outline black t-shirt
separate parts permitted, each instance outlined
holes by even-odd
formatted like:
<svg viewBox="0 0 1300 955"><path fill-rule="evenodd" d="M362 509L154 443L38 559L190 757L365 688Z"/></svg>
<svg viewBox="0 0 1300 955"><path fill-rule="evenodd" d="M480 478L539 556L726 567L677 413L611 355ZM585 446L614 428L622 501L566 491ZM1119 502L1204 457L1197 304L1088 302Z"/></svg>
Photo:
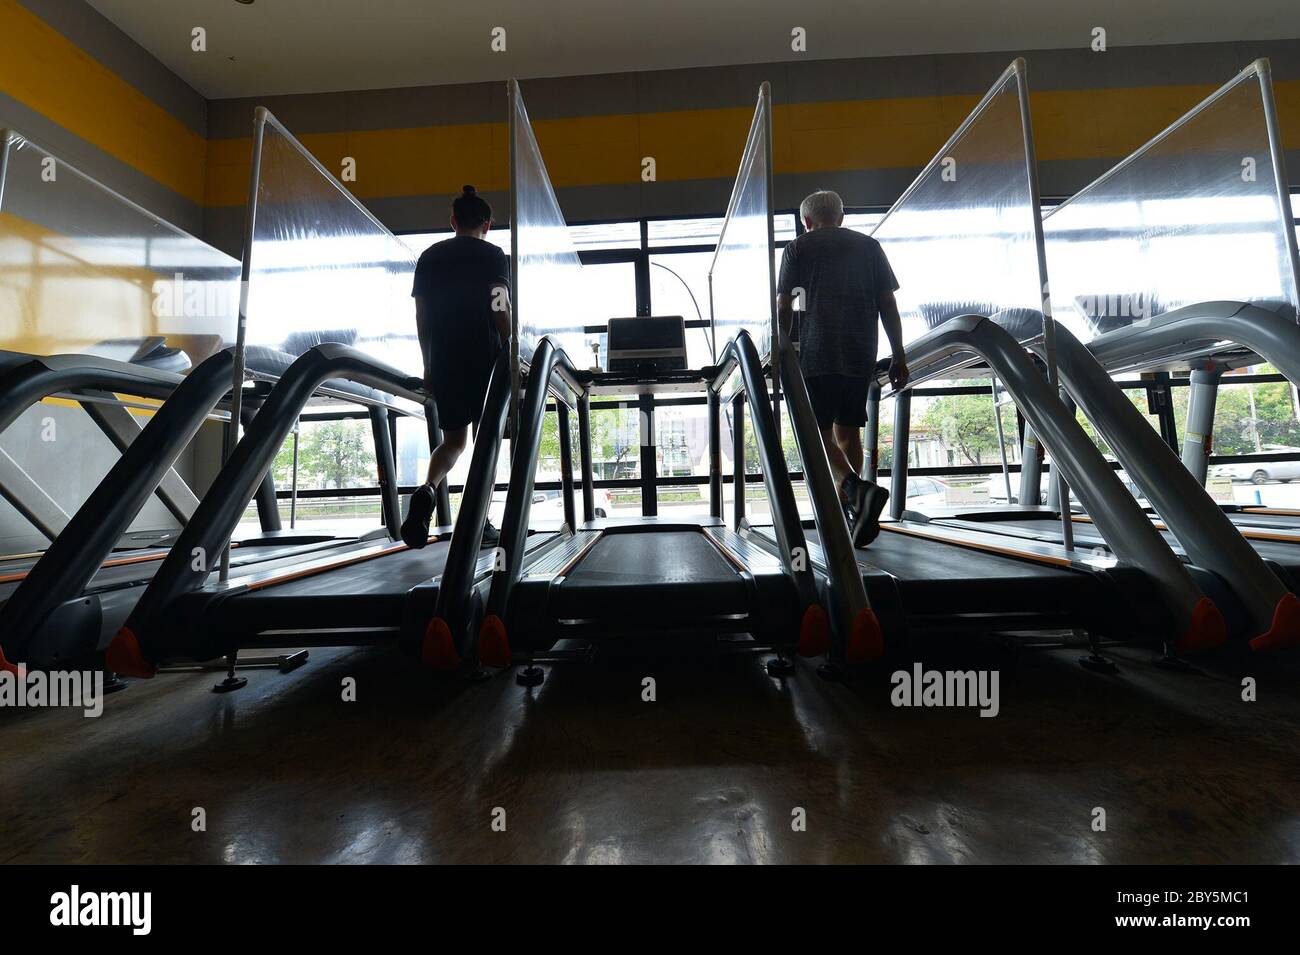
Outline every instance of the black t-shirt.
<svg viewBox="0 0 1300 955"><path fill-rule="evenodd" d="M480 371L490 367L502 345L495 325L493 307L493 286L509 284L509 262L504 252L492 243L472 236L455 236L432 245L421 254L416 266L412 294L425 300L431 356L425 358L432 368L447 374L456 369Z"/></svg>
<svg viewBox="0 0 1300 955"><path fill-rule="evenodd" d="M876 360L880 295L899 287L882 247L875 239L844 227L816 229L803 234L786 246L781 265L777 291L792 296L796 288L804 289L804 311L799 328L800 365L806 376L834 374L865 378L871 374Z"/></svg>

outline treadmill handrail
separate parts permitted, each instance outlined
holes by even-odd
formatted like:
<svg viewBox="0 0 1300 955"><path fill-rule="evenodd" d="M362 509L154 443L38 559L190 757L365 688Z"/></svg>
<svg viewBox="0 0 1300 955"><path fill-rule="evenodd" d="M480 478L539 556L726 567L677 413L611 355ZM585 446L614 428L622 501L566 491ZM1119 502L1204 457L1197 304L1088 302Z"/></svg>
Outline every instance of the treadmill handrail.
<svg viewBox="0 0 1300 955"><path fill-rule="evenodd" d="M1048 450L1119 561L1144 569L1171 615L1179 641L1203 639L1207 633L1217 642L1222 626L1222 617L1157 530L1039 370L1031 356L1012 335L984 316L970 315L952 318L907 346L907 363L921 365L964 353L981 357L999 378Z"/></svg>
<svg viewBox="0 0 1300 955"><path fill-rule="evenodd" d="M1267 565L1226 514L1135 407L1114 384L1094 355L1066 328L1057 328L1056 350L1057 366L1062 383L1147 497L1194 564L1219 574L1242 599L1259 635L1271 630L1278 604L1290 591ZM1300 328L1280 319L1293 330L1300 343Z"/></svg>
<svg viewBox="0 0 1300 955"><path fill-rule="evenodd" d="M819 530L835 612L833 616L846 636L861 617L872 612L852 541L800 364L792 341L782 334L779 345L779 358L783 380L783 387L813 509L815 524Z"/></svg>
<svg viewBox="0 0 1300 955"><path fill-rule="evenodd" d="M742 329L727 343L718 359L724 369L708 387L718 395L730 378L733 365L739 368L746 397L751 408L758 453L769 498L774 530L784 569L794 582L801 606L806 609L818 602L816 582L804 532L775 420L758 351L749 332Z"/></svg>
<svg viewBox="0 0 1300 955"><path fill-rule="evenodd" d="M235 448L127 619L124 630L134 634L146 659L150 654L149 640L152 624L179 595L198 589L217 568L218 557L228 544L247 505L305 405L324 380L340 378L380 389L422 404L426 398L416 379L354 348L336 343L324 343L307 350L292 363L267 398Z"/></svg>
<svg viewBox="0 0 1300 955"><path fill-rule="evenodd" d="M471 623L469 608L481 540L495 484L498 458L509 410L513 375L510 349L503 349L494 364L477 430L471 460L444 565L436 599L434 618L443 620L448 624L457 653L464 656L470 638L469 627Z"/></svg>
<svg viewBox="0 0 1300 955"><path fill-rule="evenodd" d="M117 392L158 399L166 399L184 379L178 374L92 355L59 354L47 356L30 355L0 378L0 434L4 431L28 408L55 394L83 389Z"/></svg>
<svg viewBox="0 0 1300 955"><path fill-rule="evenodd" d="M501 530L497 564L492 576L485 613L503 619L522 566L537 459L542 438L547 396L553 376L567 383L579 381L576 370L566 353L545 335L538 343L529 366L529 377L516 423L517 428L512 449L511 470Z"/></svg>
<svg viewBox="0 0 1300 955"><path fill-rule="evenodd" d="M1300 326L1272 311L1256 305L1230 301L1211 301L1185 306L1155 317L1146 322L1133 324L1090 340L1086 347L1107 370L1122 370L1139 362L1171 358L1180 353L1187 354L1189 343L1229 341L1249 349L1275 367L1293 384L1300 384Z"/></svg>
<svg viewBox="0 0 1300 955"><path fill-rule="evenodd" d="M26 660L28 646L57 607L82 593L180 454L204 422L211 410L229 392L233 355L225 349L207 358L176 387L170 398L161 405L43 555L0 610L0 640L8 659Z"/></svg>

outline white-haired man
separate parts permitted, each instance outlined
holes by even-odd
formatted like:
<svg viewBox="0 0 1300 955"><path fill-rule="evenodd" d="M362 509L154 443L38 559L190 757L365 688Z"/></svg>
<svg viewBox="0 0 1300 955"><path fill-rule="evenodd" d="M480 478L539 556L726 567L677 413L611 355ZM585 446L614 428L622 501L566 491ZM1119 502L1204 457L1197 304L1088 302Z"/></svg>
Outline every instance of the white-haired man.
<svg viewBox="0 0 1300 955"><path fill-rule="evenodd" d="M800 326L800 363L832 470L846 505L855 546L864 547L879 534L879 517L888 498L888 491L862 478L863 450L860 432L866 421L866 401L877 357L877 321L883 326L893 351L889 374L895 390L905 386L908 379L899 313L894 293L899 286L880 244L868 236L842 227L844 214L842 198L833 191L817 191L803 200L799 211L806 231L785 247L778 284L777 306L783 336L791 333L795 294L802 298L803 314Z"/></svg>

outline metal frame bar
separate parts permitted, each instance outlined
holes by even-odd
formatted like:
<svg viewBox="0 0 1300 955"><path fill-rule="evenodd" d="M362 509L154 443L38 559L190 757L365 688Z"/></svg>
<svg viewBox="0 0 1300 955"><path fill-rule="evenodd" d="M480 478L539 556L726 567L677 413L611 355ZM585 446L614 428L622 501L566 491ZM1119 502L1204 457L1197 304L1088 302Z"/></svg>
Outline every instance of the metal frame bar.
<svg viewBox="0 0 1300 955"><path fill-rule="evenodd" d="M952 319L915 341L907 351L921 363L942 359L955 352L975 353L994 369L1037 434L1052 452L1057 471L1068 472L1083 504L1118 559L1145 571L1174 623L1174 629L1181 637L1190 634L1196 625L1206 625L1202 607L1207 599L1192 579L1186 566L1179 560L1061 400L1060 392L1048 384L1029 354L1013 336L990 319L972 315Z"/></svg>
<svg viewBox="0 0 1300 955"><path fill-rule="evenodd" d="M1056 324L1052 313L1041 208L1042 204L1037 168L1036 149L1031 116L1026 61L1018 56L1009 67L1015 72L1024 147L1028 191L1033 206L1030 216L1032 222L1038 271L1042 320L1042 346L1041 354L1049 384L1059 392L1060 386L1056 356ZM1053 471L1052 479L1062 502L1060 518L1063 545L1067 551L1073 549L1073 523L1068 505L1069 495L1062 470ZM1002 455L1006 477L1008 502L1011 496L1009 472L1006 468L1006 449L1002 444ZM995 403L995 412L1001 441L1001 420Z"/></svg>
<svg viewBox="0 0 1300 955"><path fill-rule="evenodd" d="M1297 248L1297 238L1294 213L1291 204L1290 189L1285 162L1285 156L1271 81L1271 62L1266 58L1259 58L1252 66L1257 73L1260 85L1270 151L1280 212L1284 221L1290 227L1283 230L1292 269L1293 290L1300 306L1300 252Z"/></svg>
<svg viewBox="0 0 1300 955"><path fill-rule="evenodd" d="M3 636L5 653L12 659L27 659L27 642L39 633L51 613L63 602L79 596L153 493L155 485L207 419L210 411L229 392L233 355L227 348L206 359L177 386L170 399L164 402L72 518L65 528L0 610L0 632ZM203 509L202 502L186 528L191 528ZM188 562L192 554L172 551Z"/></svg>
<svg viewBox="0 0 1300 955"><path fill-rule="evenodd" d="M58 538L68 523L69 515L27 472L12 456L0 447L0 495L46 539L52 541Z"/></svg>
<svg viewBox="0 0 1300 955"><path fill-rule="evenodd" d="M720 407L720 396L735 370L739 370L744 394L753 409L754 428L764 483L768 493L775 536L785 572L794 582L802 607L808 608L817 603L817 589L810 562L806 560L807 543L784 456L780 432L768 398L761 357L749 333L742 329L727 345L720 356L721 370L709 387L709 394L719 399L710 407ZM720 427L717 440L718 466L713 470L717 480L717 517L721 509ZM832 594L837 595L838 581L832 570ZM806 558L801 565L799 558L801 553ZM743 503L743 494L737 499ZM797 439L801 432L796 428Z"/></svg>
<svg viewBox="0 0 1300 955"><path fill-rule="evenodd" d="M256 486L273 461L303 407L325 379L337 378L364 384L419 403L425 399L423 393L410 389L408 375L348 346L328 342L307 350L292 363L265 401L203 499L193 517L163 561L129 617L126 626L135 633L146 656L160 651L156 629L172 600L203 585L209 572L206 568L195 569L193 554L227 553L231 536ZM184 645L194 634L176 634L174 645Z"/></svg>
<svg viewBox="0 0 1300 955"><path fill-rule="evenodd" d="M1194 564L1218 574L1241 599L1258 635L1270 631L1276 609L1289 588L1267 566L1220 507L1204 489L1204 453L1199 473L1180 467L1174 453L1123 392L1110 386L1108 374L1083 344L1064 328L1057 339L1059 365L1064 386L1112 449ZM1211 370L1211 396L1207 410L1211 425L1213 417L1213 389L1219 376ZM1195 401L1188 413L1188 430L1190 435L1198 409ZM1068 500L1061 497L1061 510L1070 520Z"/></svg>
<svg viewBox="0 0 1300 955"><path fill-rule="evenodd" d="M257 206L265 125L272 118L269 110L260 106L255 109L248 198L246 205L241 262L240 291L235 343L233 353L232 375L230 395L231 416L223 435L222 458L223 467L228 463L240 439L241 417L246 364L247 319L252 256L255 236ZM219 579L223 582L228 579L230 567L230 548L226 546L220 558ZM290 134L289 141L296 142Z"/></svg>
<svg viewBox="0 0 1300 955"><path fill-rule="evenodd" d="M775 299L774 225L775 214L772 208L774 192L772 170L771 90L769 82L763 81L760 85L755 112L745 141L740 164L742 168L760 131L766 136L765 187L767 198L767 265L769 289L769 341L773 344L778 341L777 315ZM709 291L710 323L713 327L712 354L718 355L716 325L714 317L713 275L738 201L741 184L739 174L733 187L707 274ZM779 393L779 373L776 369L777 362L773 362L773 396ZM771 352L763 356L765 361L770 360Z"/></svg>

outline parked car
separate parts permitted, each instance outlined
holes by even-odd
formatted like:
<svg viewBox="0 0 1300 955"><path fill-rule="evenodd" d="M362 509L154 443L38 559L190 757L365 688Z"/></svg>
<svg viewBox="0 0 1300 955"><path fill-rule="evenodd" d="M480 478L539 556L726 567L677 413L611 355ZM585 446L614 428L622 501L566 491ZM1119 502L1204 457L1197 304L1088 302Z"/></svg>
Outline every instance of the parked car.
<svg viewBox="0 0 1300 955"><path fill-rule="evenodd" d="M998 474L987 482L990 502L1004 505L1007 501L1007 497L1004 477ZM1131 481L1123 470L1115 472L1124 486L1137 500L1144 501L1146 497L1137 486ZM1044 472L1041 483L1039 504L1044 506L1047 502L1048 490L1050 486L1050 475ZM1019 483L1019 474L1012 473L1012 503L1018 503ZM1072 505L1079 506L1079 501L1071 487L1070 498Z"/></svg>
<svg viewBox="0 0 1300 955"><path fill-rule="evenodd" d="M1248 462L1221 464L1212 466L1209 472L1212 477L1226 477L1235 482L1247 482L1260 485L1276 480L1285 484L1300 478L1300 448L1281 445L1264 445L1260 452L1272 454L1288 453L1297 455L1296 461L1259 462Z"/></svg>
<svg viewBox="0 0 1300 955"><path fill-rule="evenodd" d="M941 506L947 502L947 484L934 478L922 476L916 477L909 476L907 480L907 506L912 507Z"/></svg>
<svg viewBox="0 0 1300 955"><path fill-rule="evenodd" d="M561 522L564 518L564 508L561 492L556 489L549 490L534 490L533 501L530 511L530 519L535 520ZM612 508L612 500L609 490L604 488L595 488L594 514L598 518L608 517ZM582 507L581 486L575 487L575 503L580 521Z"/></svg>

